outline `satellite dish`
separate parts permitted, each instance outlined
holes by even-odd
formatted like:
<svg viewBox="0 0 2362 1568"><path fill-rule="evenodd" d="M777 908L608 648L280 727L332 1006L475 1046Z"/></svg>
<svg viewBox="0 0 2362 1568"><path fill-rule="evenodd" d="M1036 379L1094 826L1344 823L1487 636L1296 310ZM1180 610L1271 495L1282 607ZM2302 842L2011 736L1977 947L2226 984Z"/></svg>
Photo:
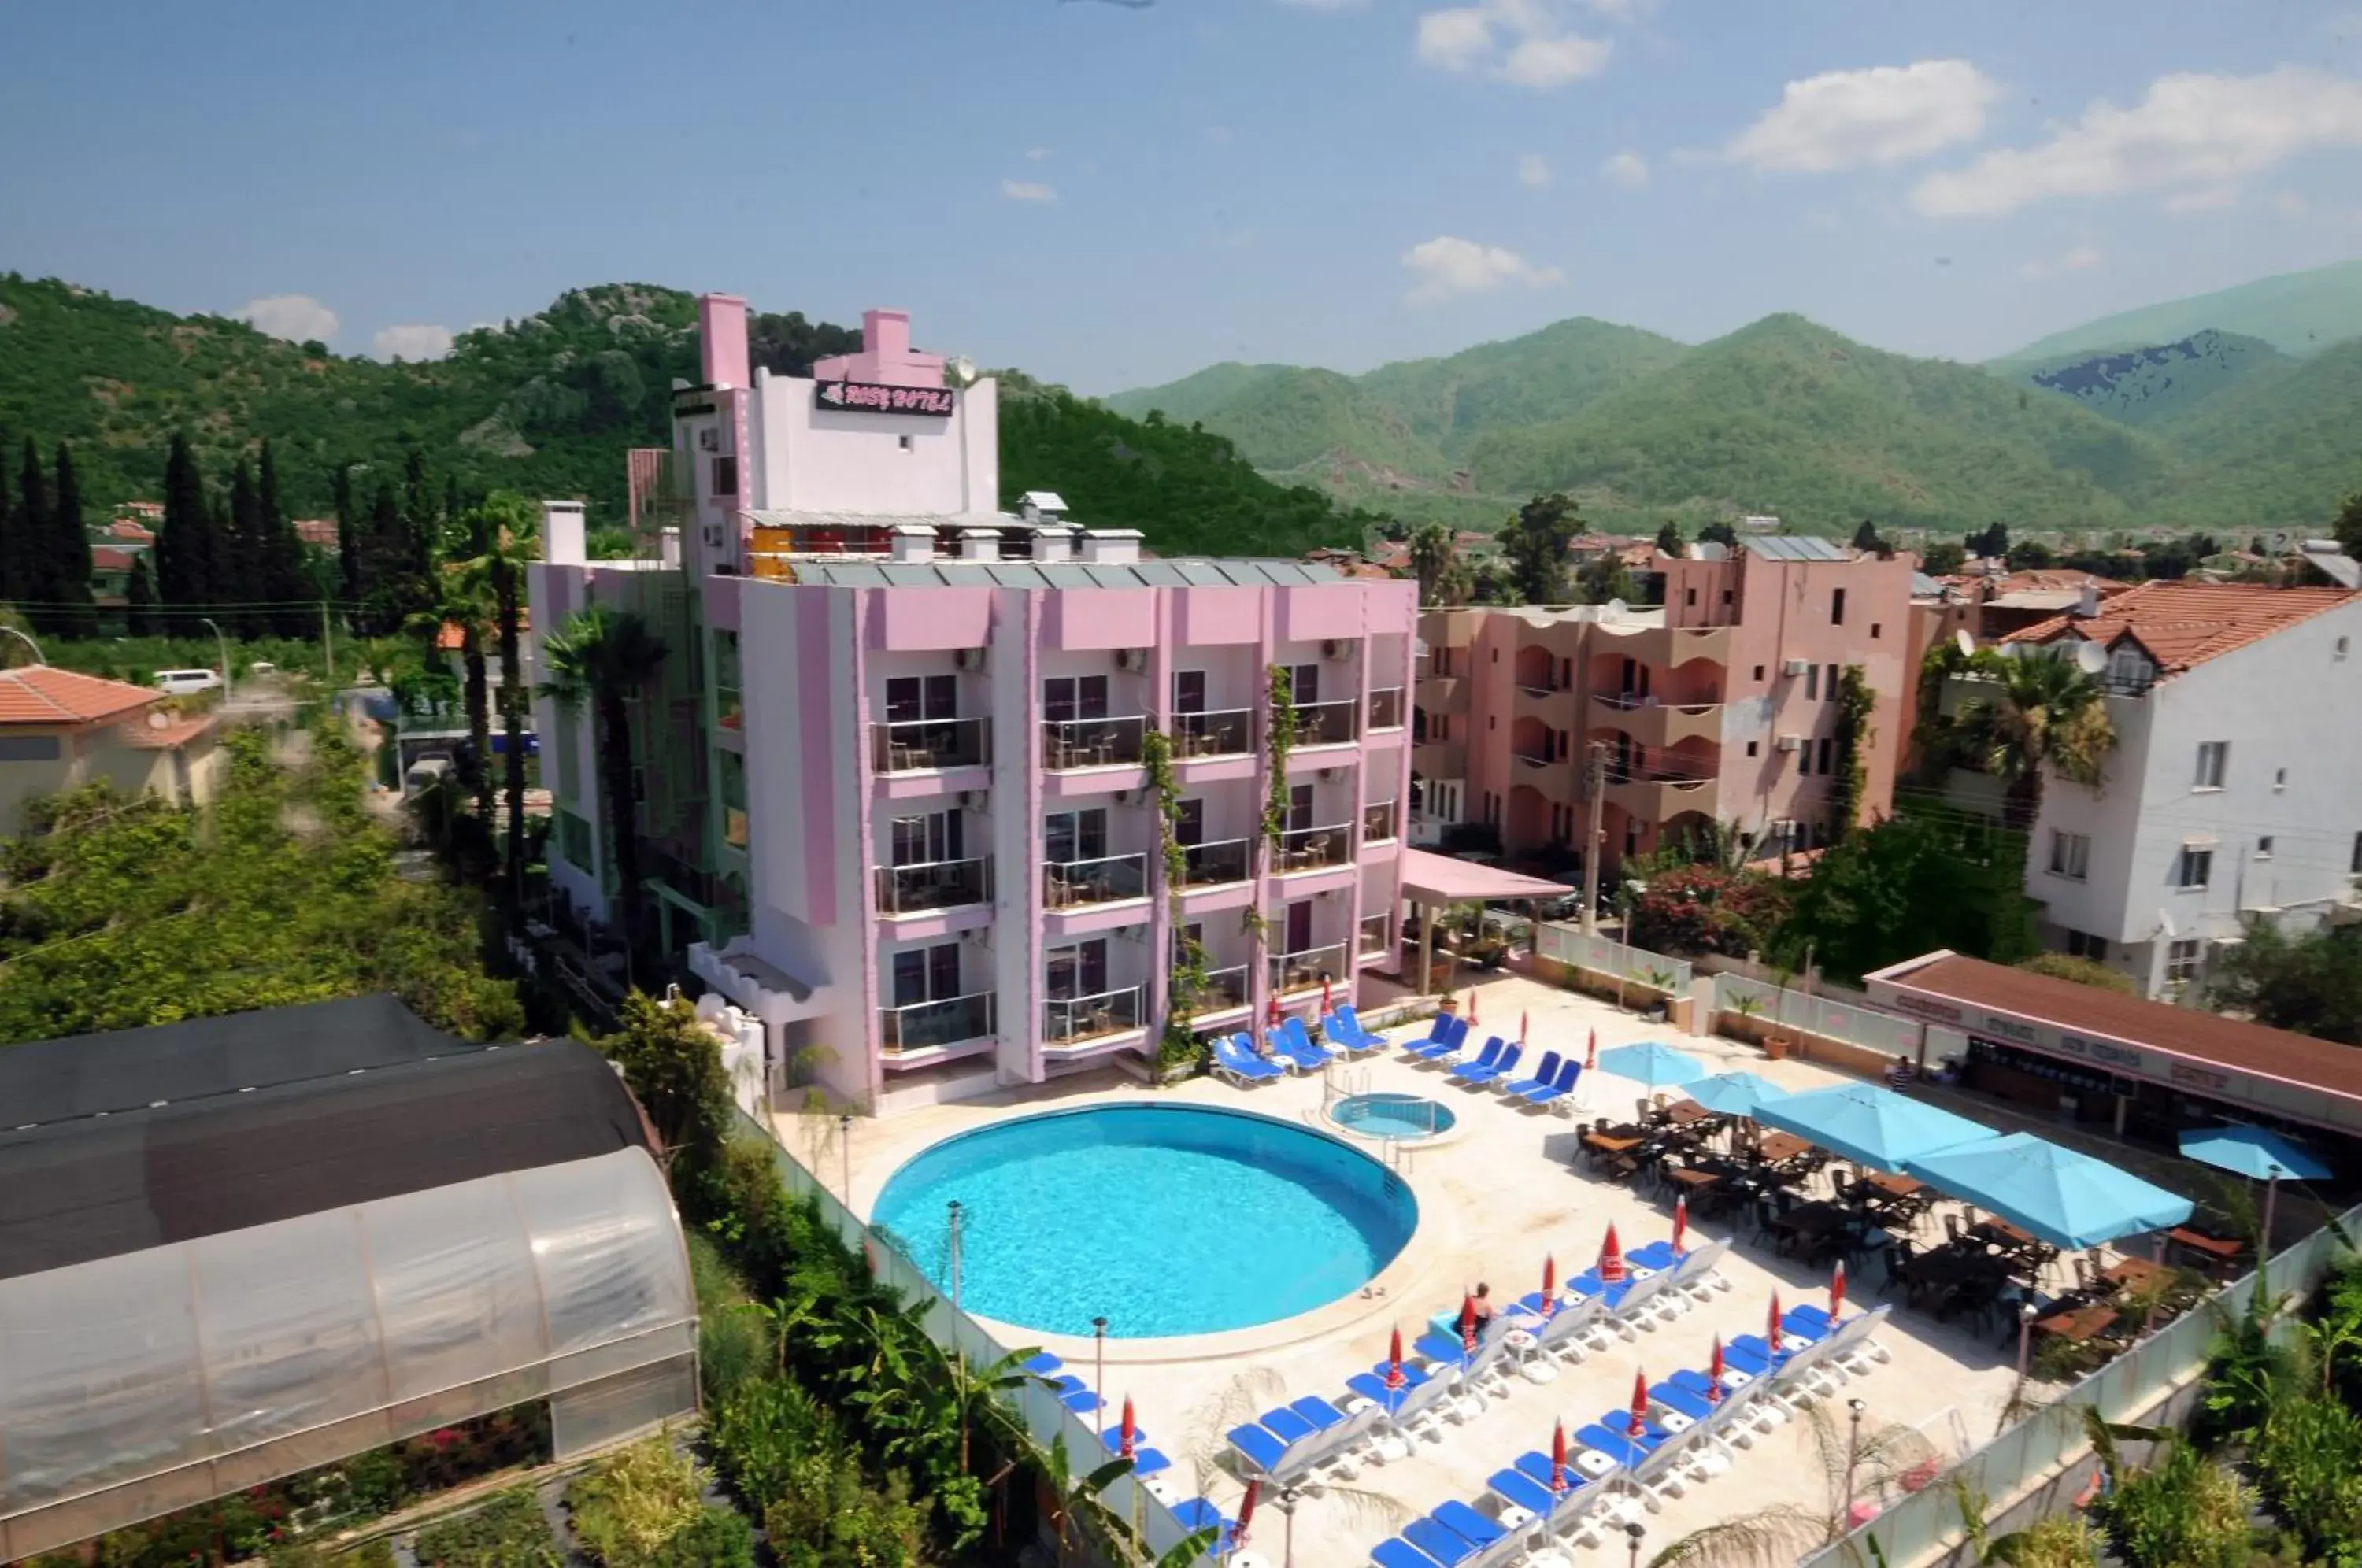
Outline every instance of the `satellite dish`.
<svg viewBox="0 0 2362 1568"><path fill-rule="evenodd" d="M171 716L160 711L150 711L147 722L149 727L154 730L161 730L168 727L171 722Z"/></svg>
<svg viewBox="0 0 2362 1568"><path fill-rule="evenodd" d="M2086 640L2078 643L2074 656L2078 668L2086 675L2097 675L2106 668L2110 658L2107 653L2099 644Z"/></svg>
<svg viewBox="0 0 2362 1568"><path fill-rule="evenodd" d="M1956 630L1954 636L1954 645L1963 657L1971 657L1975 651L1975 643L1973 637L1964 628Z"/></svg>
<svg viewBox="0 0 2362 1568"><path fill-rule="evenodd" d="M955 386L964 388L976 381L977 371L974 362L966 356L954 356L945 361L945 371Z"/></svg>

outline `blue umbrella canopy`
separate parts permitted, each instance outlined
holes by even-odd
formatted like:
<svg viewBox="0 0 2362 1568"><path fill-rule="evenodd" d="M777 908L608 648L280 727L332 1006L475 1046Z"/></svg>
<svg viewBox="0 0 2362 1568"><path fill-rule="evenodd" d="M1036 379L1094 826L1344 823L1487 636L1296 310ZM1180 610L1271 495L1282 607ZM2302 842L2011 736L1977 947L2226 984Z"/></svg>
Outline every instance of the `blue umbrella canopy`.
<svg viewBox="0 0 2362 1568"><path fill-rule="evenodd" d="M2328 1167L2311 1153L2287 1138L2260 1127L2235 1125L2182 1133L2178 1145L2183 1156L2255 1179L2322 1180L2331 1174Z"/></svg>
<svg viewBox="0 0 2362 1568"><path fill-rule="evenodd" d="M1794 1133L1858 1163L1888 1172L1904 1169L1904 1162L1923 1154L1995 1136L1990 1128L1876 1086L1849 1084L1798 1093L1762 1104L1754 1119L1760 1124Z"/></svg>
<svg viewBox="0 0 2362 1568"><path fill-rule="evenodd" d="M1988 1209L2033 1234L2061 1248L2082 1249L2129 1235L2180 1225L2191 1217L2192 1203L2103 1162L2025 1133L2014 1133L1905 1161L1905 1170L1949 1195Z"/></svg>
<svg viewBox="0 0 2362 1568"><path fill-rule="evenodd" d="M1600 1054L1599 1069L1651 1088L1684 1085L1707 1076L1704 1066L1695 1059L1654 1041L1614 1048Z"/></svg>
<svg viewBox="0 0 2362 1568"><path fill-rule="evenodd" d="M1788 1092L1764 1077L1740 1070L1704 1078L1683 1086L1689 1097L1708 1110L1724 1115L1754 1117L1764 1102L1787 1097Z"/></svg>

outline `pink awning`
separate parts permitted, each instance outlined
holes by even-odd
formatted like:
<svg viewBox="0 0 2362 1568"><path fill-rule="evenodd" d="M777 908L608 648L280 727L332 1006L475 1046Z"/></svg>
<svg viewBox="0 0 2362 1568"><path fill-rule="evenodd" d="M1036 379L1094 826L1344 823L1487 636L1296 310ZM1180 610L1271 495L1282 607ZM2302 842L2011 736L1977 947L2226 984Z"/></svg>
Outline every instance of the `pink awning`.
<svg viewBox="0 0 2362 1568"><path fill-rule="evenodd" d="M1462 902L1503 900L1552 900L1566 897L1577 889L1560 883L1416 849L1406 849L1402 854L1401 888L1404 898L1429 902Z"/></svg>

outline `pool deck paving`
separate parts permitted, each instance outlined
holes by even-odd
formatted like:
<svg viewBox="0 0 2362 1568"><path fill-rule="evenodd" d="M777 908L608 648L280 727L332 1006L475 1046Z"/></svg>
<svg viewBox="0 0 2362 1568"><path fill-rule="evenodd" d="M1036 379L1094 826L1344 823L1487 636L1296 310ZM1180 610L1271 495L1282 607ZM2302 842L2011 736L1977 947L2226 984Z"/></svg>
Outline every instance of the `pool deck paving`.
<svg viewBox="0 0 2362 1568"><path fill-rule="evenodd" d="M1275 1325L1185 1339L1107 1341L1104 1395L1114 1407L1127 1396L1175 1465L1175 1485L1234 1512L1242 1484L1220 1466L1226 1430L1276 1404L1311 1393L1342 1400L1346 1377L1384 1361L1395 1329L1410 1342L1481 1280L1504 1302L1539 1288L1545 1253L1554 1255L1562 1279L1593 1265L1609 1222L1628 1250L1669 1235L1672 1198L1613 1184L1575 1163L1577 1121L1462 1088L1392 1050L1348 1066L1242 1090L1210 1077L1154 1090L1111 1071L855 1123L847 1148L829 1147L817 1167L833 1187L848 1165L854 1209L866 1216L895 1169L934 1142L1019 1114L1109 1104L1192 1103L1250 1111L1328 1130L1323 1097L1352 1091L1422 1093L1450 1105L1459 1121L1451 1135L1413 1147L1401 1172L1419 1201L1419 1227L1401 1254L1363 1291ZM1569 1433L1628 1405L1636 1371L1653 1383L1682 1367L1704 1368L1714 1334L1761 1333L1774 1288L1787 1306L1825 1301L1826 1274L1747 1241L1736 1242L1719 1271L1732 1287L1670 1322L1587 1356L1541 1386L1509 1378L1510 1393L1392 1463L1363 1466L1353 1481L1300 1500L1293 1524L1297 1563L1358 1564L1397 1526L1449 1499L1481 1500L1487 1477L1529 1451L1549 1452L1553 1420L1565 1419ZM1878 1339L1893 1354L1826 1403L1842 1463L1849 1397L1864 1401L1864 1429L1915 1428L1946 1457L1992 1435L2014 1380L2014 1345L1898 1305ZM1484 986L1478 1039L1527 1020L1530 1059L1545 1049L1581 1052L1594 1029L1601 1048L1655 1039L1698 1058L1711 1073L1745 1068L1795 1090L1851 1080L1805 1061L1772 1061L1751 1045L1685 1035L1579 994L1507 975ZM1687 1533L1780 1503L1822 1516L1838 1506L1809 1423L1793 1420L1738 1452L1729 1470L1646 1517L1643 1559ZM989 1323L1008 1345L1054 1349L1087 1380L1093 1376L1093 1341ZM1630 1120L1642 1089L1603 1072L1590 1076L1584 1119ZM1254 1543L1276 1563L1286 1520L1259 1511ZM1850 1287L1851 1305L1877 1304L1875 1266ZM809 1152L796 1116L777 1119L788 1147ZM1722 1225L1692 1222L1692 1245L1730 1234ZM1424 1036L1421 1024L1384 1031L1392 1041ZM1594 1551L1625 1554L1621 1537Z"/></svg>

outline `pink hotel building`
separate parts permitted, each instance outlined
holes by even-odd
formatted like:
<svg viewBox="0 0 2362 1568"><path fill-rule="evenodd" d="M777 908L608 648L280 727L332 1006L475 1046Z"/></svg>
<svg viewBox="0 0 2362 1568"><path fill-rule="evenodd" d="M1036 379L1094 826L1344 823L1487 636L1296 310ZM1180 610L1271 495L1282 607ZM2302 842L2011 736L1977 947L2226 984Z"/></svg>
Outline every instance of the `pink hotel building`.
<svg viewBox="0 0 2362 1568"><path fill-rule="evenodd" d="M656 558L589 560L578 506L552 503L531 588L535 636L594 599L640 610L671 647L663 673L637 704L640 836L666 939L713 988L761 1022L773 1085L814 1084L879 1112L1156 1054L1180 931L1198 937L1210 974L1194 1019L1200 1030L1242 1027L1276 997L1289 1008L1352 996L1363 966L1392 961L1400 900L1416 585L1354 580L1299 562L1142 558L1136 531L1073 526L1055 495L1029 494L1015 515L1000 510L995 389L912 348L901 313L866 313L862 352L818 363L811 379L749 372L745 302L712 294L701 301L703 385L678 391ZM536 716L557 799L552 884L584 912L603 919L612 888L589 721L546 705ZM1284 834L1265 849L1269 669L1291 671L1298 738L1286 763ZM1187 874L1168 887L1143 747L1151 732L1169 736Z"/></svg>

